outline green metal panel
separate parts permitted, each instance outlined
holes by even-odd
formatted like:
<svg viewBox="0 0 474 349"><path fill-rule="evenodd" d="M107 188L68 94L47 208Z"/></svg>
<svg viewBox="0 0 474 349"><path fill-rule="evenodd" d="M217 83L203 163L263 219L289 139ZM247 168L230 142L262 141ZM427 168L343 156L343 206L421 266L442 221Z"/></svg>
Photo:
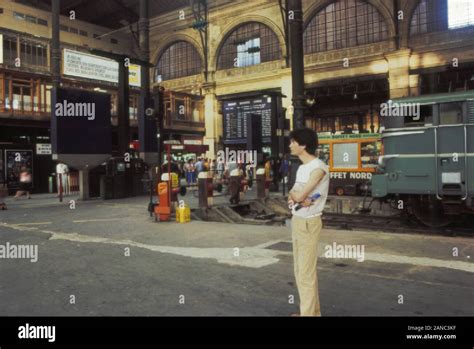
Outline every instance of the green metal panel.
<svg viewBox="0 0 474 349"><path fill-rule="evenodd" d="M436 94L424 95L415 97L411 97L396 99L391 100L397 103L418 103L422 105L430 104L447 103L454 102L463 101L471 99L474 100L474 91L463 91L459 92L447 93L440 94Z"/></svg>
<svg viewBox="0 0 474 349"><path fill-rule="evenodd" d="M468 100L468 123L470 124L474 124L474 100L470 100L469 102Z"/></svg>
<svg viewBox="0 0 474 349"><path fill-rule="evenodd" d="M408 194L432 194L436 193L436 187L435 166L434 157L425 156L427 157L405 158L395 158L390 161L390 165L387 169L387 190L389 193Z"/></svg>
<svg viewBox="0 0 474 349"><path fill-rule="evenodd" d="M372 178L371 182L372 192L372 197L377 198L382 198L386 196L387 196L388 192L387 191L387 179L386 175L374 175Z"/></svg>

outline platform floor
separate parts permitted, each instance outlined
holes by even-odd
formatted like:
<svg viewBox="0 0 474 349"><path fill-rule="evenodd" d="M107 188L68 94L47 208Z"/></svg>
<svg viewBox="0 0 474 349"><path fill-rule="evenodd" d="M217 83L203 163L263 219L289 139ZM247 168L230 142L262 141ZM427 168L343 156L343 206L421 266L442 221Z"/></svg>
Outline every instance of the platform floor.
<svg viewBox="0 0 474 349"><path fill-rule="evenodd" d="M0 314L9 316L86 315L155 315L159 316L200 315L286 316L297 311L297 291L294 283L290 231L285 227L238 225L194 221L188 224L156 223L147 215L147 197L108 201L76 202L76 209L70 209L69 197L60 204L53 195L39 195L30 200L8 198L9 211L0 211L0 246L29 245L38 247L37 263L26 259L0 259ZM319 247L318 272L323 316L399 316L474 316L474 238L447 237L355 231L340 231L324 229ZM327 253L331 247L357 247L360 254L333 259ZM189 194L186 200L193 206L198 202Z"/></svg>

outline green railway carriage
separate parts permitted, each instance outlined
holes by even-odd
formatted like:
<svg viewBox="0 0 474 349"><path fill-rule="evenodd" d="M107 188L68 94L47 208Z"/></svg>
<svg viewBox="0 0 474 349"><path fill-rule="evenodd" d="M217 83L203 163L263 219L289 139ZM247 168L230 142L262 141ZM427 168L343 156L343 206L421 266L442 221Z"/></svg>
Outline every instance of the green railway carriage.
<svg viewBox="0 0 474 349"><path fill-rule="evenodd" d="M442 226L460 218L461 215L474 213L474 91L464 91L451 93L427 95L389 101L382 107L381 114L384 119L385 129L382 135L384 155L380 157L378 173L372 177L372 197L396 201L397 207L401 205L412 213L425 224L433 226Z"/></svg>

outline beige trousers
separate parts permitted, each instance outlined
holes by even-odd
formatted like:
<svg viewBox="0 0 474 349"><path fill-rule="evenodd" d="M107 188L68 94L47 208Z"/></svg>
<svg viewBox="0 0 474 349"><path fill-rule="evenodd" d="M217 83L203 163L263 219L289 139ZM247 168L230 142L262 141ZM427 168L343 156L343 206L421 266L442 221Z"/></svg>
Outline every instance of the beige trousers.
<svg viewBox="0 0 474 349"><path fill-rule="evenodd" d="M294 267L295 278L300 300L300 316L321 316L320 307L318 286L317 273L317 248L322 227L322 222L321 217L317 217L305 219L297 216L293 216L292 221L292 235L293 245Z"/></svg>

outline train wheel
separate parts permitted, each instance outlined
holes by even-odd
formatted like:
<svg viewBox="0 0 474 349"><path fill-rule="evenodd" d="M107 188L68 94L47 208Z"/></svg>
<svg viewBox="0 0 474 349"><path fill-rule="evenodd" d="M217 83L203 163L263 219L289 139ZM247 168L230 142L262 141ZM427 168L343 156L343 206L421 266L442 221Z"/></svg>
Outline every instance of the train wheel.
<svg viewBox="0 0 474 349"><path fill-rule="evenodd" d="M344 188L340 187L337 187L335 191L337 196L344 196L345 194Z"/></svg>
<svg viewBox="0 0 474 349"><path fill-rule="evenodd" d="M443 208L442 204L436 197L432 196L416 196L411 198L411 204L413 213L418 220L425 225L429 227L435 228L439 228L448 226L453 221L451 217L446 215Z"/></svg>

